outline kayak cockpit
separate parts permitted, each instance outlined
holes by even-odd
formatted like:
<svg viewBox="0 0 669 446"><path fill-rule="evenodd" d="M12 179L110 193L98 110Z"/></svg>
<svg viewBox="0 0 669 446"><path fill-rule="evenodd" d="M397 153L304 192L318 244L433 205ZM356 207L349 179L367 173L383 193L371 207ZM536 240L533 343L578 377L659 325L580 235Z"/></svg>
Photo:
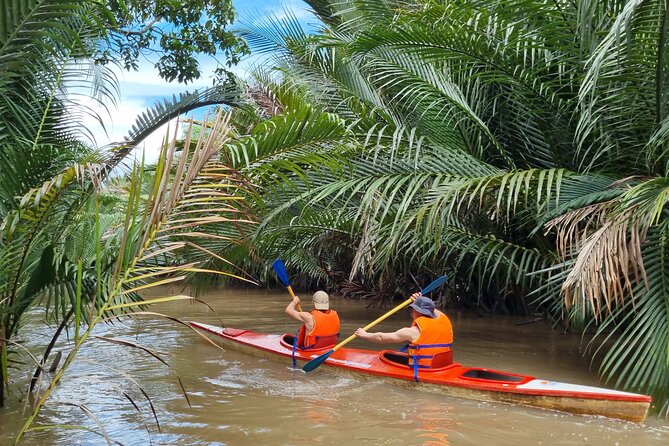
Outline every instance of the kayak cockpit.
<svg viewBox="0 0 669 446"><path fill-rule="evenodd" d="M391 350L384 350L379 353L379 357L383 363L397 367L410 368L409 363L409 355L405 353ZM421 372L433 372L442 371L455 365L460 365L453 362L453 351L445 352L436 355L433 360L433 366L429 368L421 369Z"/></svg>
<svg viewBox="0 0 669 446"><path fill-rule="evenodd" d="M531 380L533 377L518 375L510 373L484 369L480 368L470 368L458 376L462 379L483 382L508 383L520 384Z"/></svg>
<svg viewBox="0 0 669 446"><path fill-rule="evenodd" d="M294 344L295 334L286 334L282 335L280 342L282 346L292 350ZM317 345L313 347L308 349L308 351L312 352L319 352L319 351L323 352L332 348L336 344L327 344L329 345L319 346ZM305 349L298 349L301 350Z"/></svg>
<svg viewBox="0 0 669 446"><path fill-rule="evenodd" d="M532 377L520 375L481 368L462 368L462 372L457 374L457 378L472 382L507 385L512 384L518 385L523 384L535 378ZM421 374L426 373L442 372L455 367L461 367L460 364L453 362L453 352L451 351L439 354L434 358L433 367L419 370ZM389 350L384 350L379 353L379 357L383 363L396 367L406 369L412 368L409 364L409 357L406 353Z"/></svg>

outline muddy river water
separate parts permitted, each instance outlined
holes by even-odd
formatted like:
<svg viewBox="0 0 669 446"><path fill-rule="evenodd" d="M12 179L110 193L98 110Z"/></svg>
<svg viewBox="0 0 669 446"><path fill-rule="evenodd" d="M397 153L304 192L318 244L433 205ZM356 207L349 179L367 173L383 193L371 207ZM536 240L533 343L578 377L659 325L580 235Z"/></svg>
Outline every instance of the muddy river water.
<svg viewBox="0 0 669 446"><path fill-rule="evenodd" d="M669 445L669 422L651 416L645 425L530 408L457 399L398 386L329 373L325 367L309 374L293 369L287 360L264 360L234 351L216 349L182 326L162 318L140 318L97 327L95 335L126 339L160 351L170 368L142 351L93 339L83 349L39 419L40 424L82 425L98 431L95 421L69 402L88 408L103 426L112 440L124 445L425 445ZM553 331L546 322L517 325L528 318L496 316L483 317L449 311L455 330L455 360L460 363L498 369L547 379L589 385L601 385L587 359L580 354L581 337ZM286 292L280 291L232 291L210 292L203 296L225 325L269 333L294 332L298 326L282 313L289 300ZM7 407L0 409L0 445L10 444L22 421L22 403L29 372L14 370ZM102 435L71 429L49 429L28 434L23 445L107 445ZM340 312L343 338L389 309L365 309L366 302L334 299L333 306ZM161 306L158 310L184 319L218 324L218 319L203 305L182 302ZM34 321L17 337L32 349L47 343L49 330ZM401 312L379 325L380 330L394 330L409 322L407 312ZM357 339L348 346L379 349ZM159 424L158 428L149 403L139 388L150 396ZM180 377L191 404L185 400L176 376ZM25 337L36 330L44 336ZM305 309L312 308L306 298Z"/></svg>

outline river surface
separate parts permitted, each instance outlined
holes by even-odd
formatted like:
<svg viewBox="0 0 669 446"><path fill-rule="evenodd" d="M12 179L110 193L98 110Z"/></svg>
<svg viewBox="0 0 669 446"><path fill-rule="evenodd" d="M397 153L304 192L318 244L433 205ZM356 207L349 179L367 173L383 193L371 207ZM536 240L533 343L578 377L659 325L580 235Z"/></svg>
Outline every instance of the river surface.
<svg viewBox="0 0 669 446"><path fill-rule="evenodd" d="M209 344L188 329L166 319L145 317L97 327L95 335L129 340L158 351L169 367L142 351L93 339L84 347L40 417L39 424L82 425L99 432L95 421L83 413L79 405L91 411L113 440L124 445L424 445L665 445L669 444L669 422L651 416L645 425L509 405L470 401L352 377L337 376L323 368L308 374L291 368L288 360L263 360L231 350L223 351ZM578 384L600 385L586 358L579 353L581 338L552 330L546 322L516 325L529 318L503 317L481 317L449 311L455 330L455 358L457 362ZM285 292L222 291L208 293L201 298L211 305L225 325L270 333L294 332L299 327L282 312L289 299ZM10 444L24 419L20 407L29 371L14 370L8 407L0 410L0 445ZM79 430L53 429L28 433L23 445L107 445L103 436ZM379 316L389 309L366 309L364 301L332 300L342 319L342 339ZM190 320L218 324L218 319L205 305L179 302L152 309ZM18 337L28 349L47 344L49 331L34 320ZM409 322L408 313L400 312L378 326L380 330L393 331ZM139 387L151 398L160 426L158 430L149 402ZM356 339L348 346L380 349ZM182 394L177 376L181 379L190 399L190 407ZM44 336L25 337L36 330ZM308 297L303 308L312 309Z"/></svg>

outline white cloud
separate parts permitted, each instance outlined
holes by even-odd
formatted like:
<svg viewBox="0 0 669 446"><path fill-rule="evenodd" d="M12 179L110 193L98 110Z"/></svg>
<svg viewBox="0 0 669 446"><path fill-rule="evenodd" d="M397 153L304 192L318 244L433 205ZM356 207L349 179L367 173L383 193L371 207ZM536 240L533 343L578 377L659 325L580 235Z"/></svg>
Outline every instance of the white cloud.
<svg viewBox="0 0 669 446"><path fill-rule="evenodd" d="M143 63L138 72L127 72L116 68L115 73L118 79L120 95L117 99L117 104L108 104L102 105L89 98L84 94L72 94L69 99L73 109L71 113L77 113L76 106L89 111L81 114L83 126L91 133L94 139L93 144L99 148L107 147L111 144L122 142L129 133L138 116L159 101L186 91L191 91L208 87L211 83L204 78L186 86L175 82L167 82L161 78L150 63ZM162 126L146 138L137 148L134 155L138 159L142 159L142 152L147 162L155 162L159 154L168 126L174 127L176 119ZM98 115L104 126L93 116L91 112Z"/></svg>
<svg viewBox="0 0 669 446"><path fill-rule="evenodd" d="M104 127L92 116L88 115L84 117L82 124L93 134L95 145L99 148L104 148L116 143L121 143L128 134L137 117L148 107L142 98L122 98L118 106L105 109L92 102L86 103L80 102L81 106L88 107L93 111L99 114L104 123ZM173 120L157 129L144 140L135 151L134 156L138 159L142 159L142 151L146 161L150 163L156 161L168 127L174 128L176 120Z"/></svg>
<svg viewBox="0 0 669 446"><path fill-rule="evenodd" d="M203 78L187 85L166 81L159 76L152 62L145 60L140 63L138 71L115 70L119 83L120 95L117 106L108 103L108 111L91 101L81 104L99 113L105 125L106 131L94 117L86 116L83 123L93 135L97 146L104 147L113 142L121 142L129 132L137 117L158 100L169 98L182 92L205 88L211 86L211 76L218 63L210 57L202 57L200 61ZM297 19L307 27L306 20L314 17L302 0L281 0L277 2L266 2L262 0L235 0L235 6L242 17L255 9L255 15L272 15L280 19L287 17L286 10L290 10ZM136 151L136 158L141 159L143 151L147 163L156 160L165 136L168 123L149 136ZM267 55L251 55L229 70L241 77L246 77L248 69L266 59Z"/></svg>

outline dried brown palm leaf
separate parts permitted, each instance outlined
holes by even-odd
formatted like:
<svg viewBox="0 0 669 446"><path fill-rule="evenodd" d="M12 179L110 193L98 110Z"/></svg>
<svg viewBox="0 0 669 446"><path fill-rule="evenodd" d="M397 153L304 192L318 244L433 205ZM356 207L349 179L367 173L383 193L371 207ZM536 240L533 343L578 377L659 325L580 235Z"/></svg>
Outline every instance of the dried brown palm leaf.
<svg viewBox="0 0 669 446"><path fill-rule="evenodd" d="M123 233L112 283L106 288L110 291L91 309L92 315L88 328L75 341L61 368L55 375L35 404L33 411L15 440L17 444L31 428L38 414L96 325L120 310L127 311L136 310L152 302L164 302L185 298L181 296L158 297L142 302L126 301L127 295L184 279L188 273L199 272L223 274L243 280L250 281L241 274L233 274L201 267L198 262L182 263L176 254L188 244L180 240L181 233L199 232L206 233L210 224L251 225L255 221L228 204L240 200L238 179L233 180L235 195L223 192L233 176L228 168L218 161L217 156L228 135L228 125L229 116L221 112L201 131L198 139L192 145L193 125L188 128L182 152L177 154L176 136L170 143L165 144L157 165L153 185L146 201L140 200L143 166L136 166L133 170ZM187 220L174 215L176 210L195 210ZM156 264L154 256L171 261L171 264ZM192 198L196 191L198 198Z"/></svg>
<svg viewBox="0 0 669 446"><path fill-rule="evenodd" d="M565 260L576 256L576 260L561 288L567 308L581 302L588 303L596 319L610 313L615 305L622 305L626 298L634 298L633 288L640 280L647 282L641 251L641 246L647 235L648 228L635 205L621 211L620 202L605 202L574 210L554 219L547 224L547 230L556 229L557 235L556 245L560 256ZM587 306L581 305L584 312Z"/></svg>

